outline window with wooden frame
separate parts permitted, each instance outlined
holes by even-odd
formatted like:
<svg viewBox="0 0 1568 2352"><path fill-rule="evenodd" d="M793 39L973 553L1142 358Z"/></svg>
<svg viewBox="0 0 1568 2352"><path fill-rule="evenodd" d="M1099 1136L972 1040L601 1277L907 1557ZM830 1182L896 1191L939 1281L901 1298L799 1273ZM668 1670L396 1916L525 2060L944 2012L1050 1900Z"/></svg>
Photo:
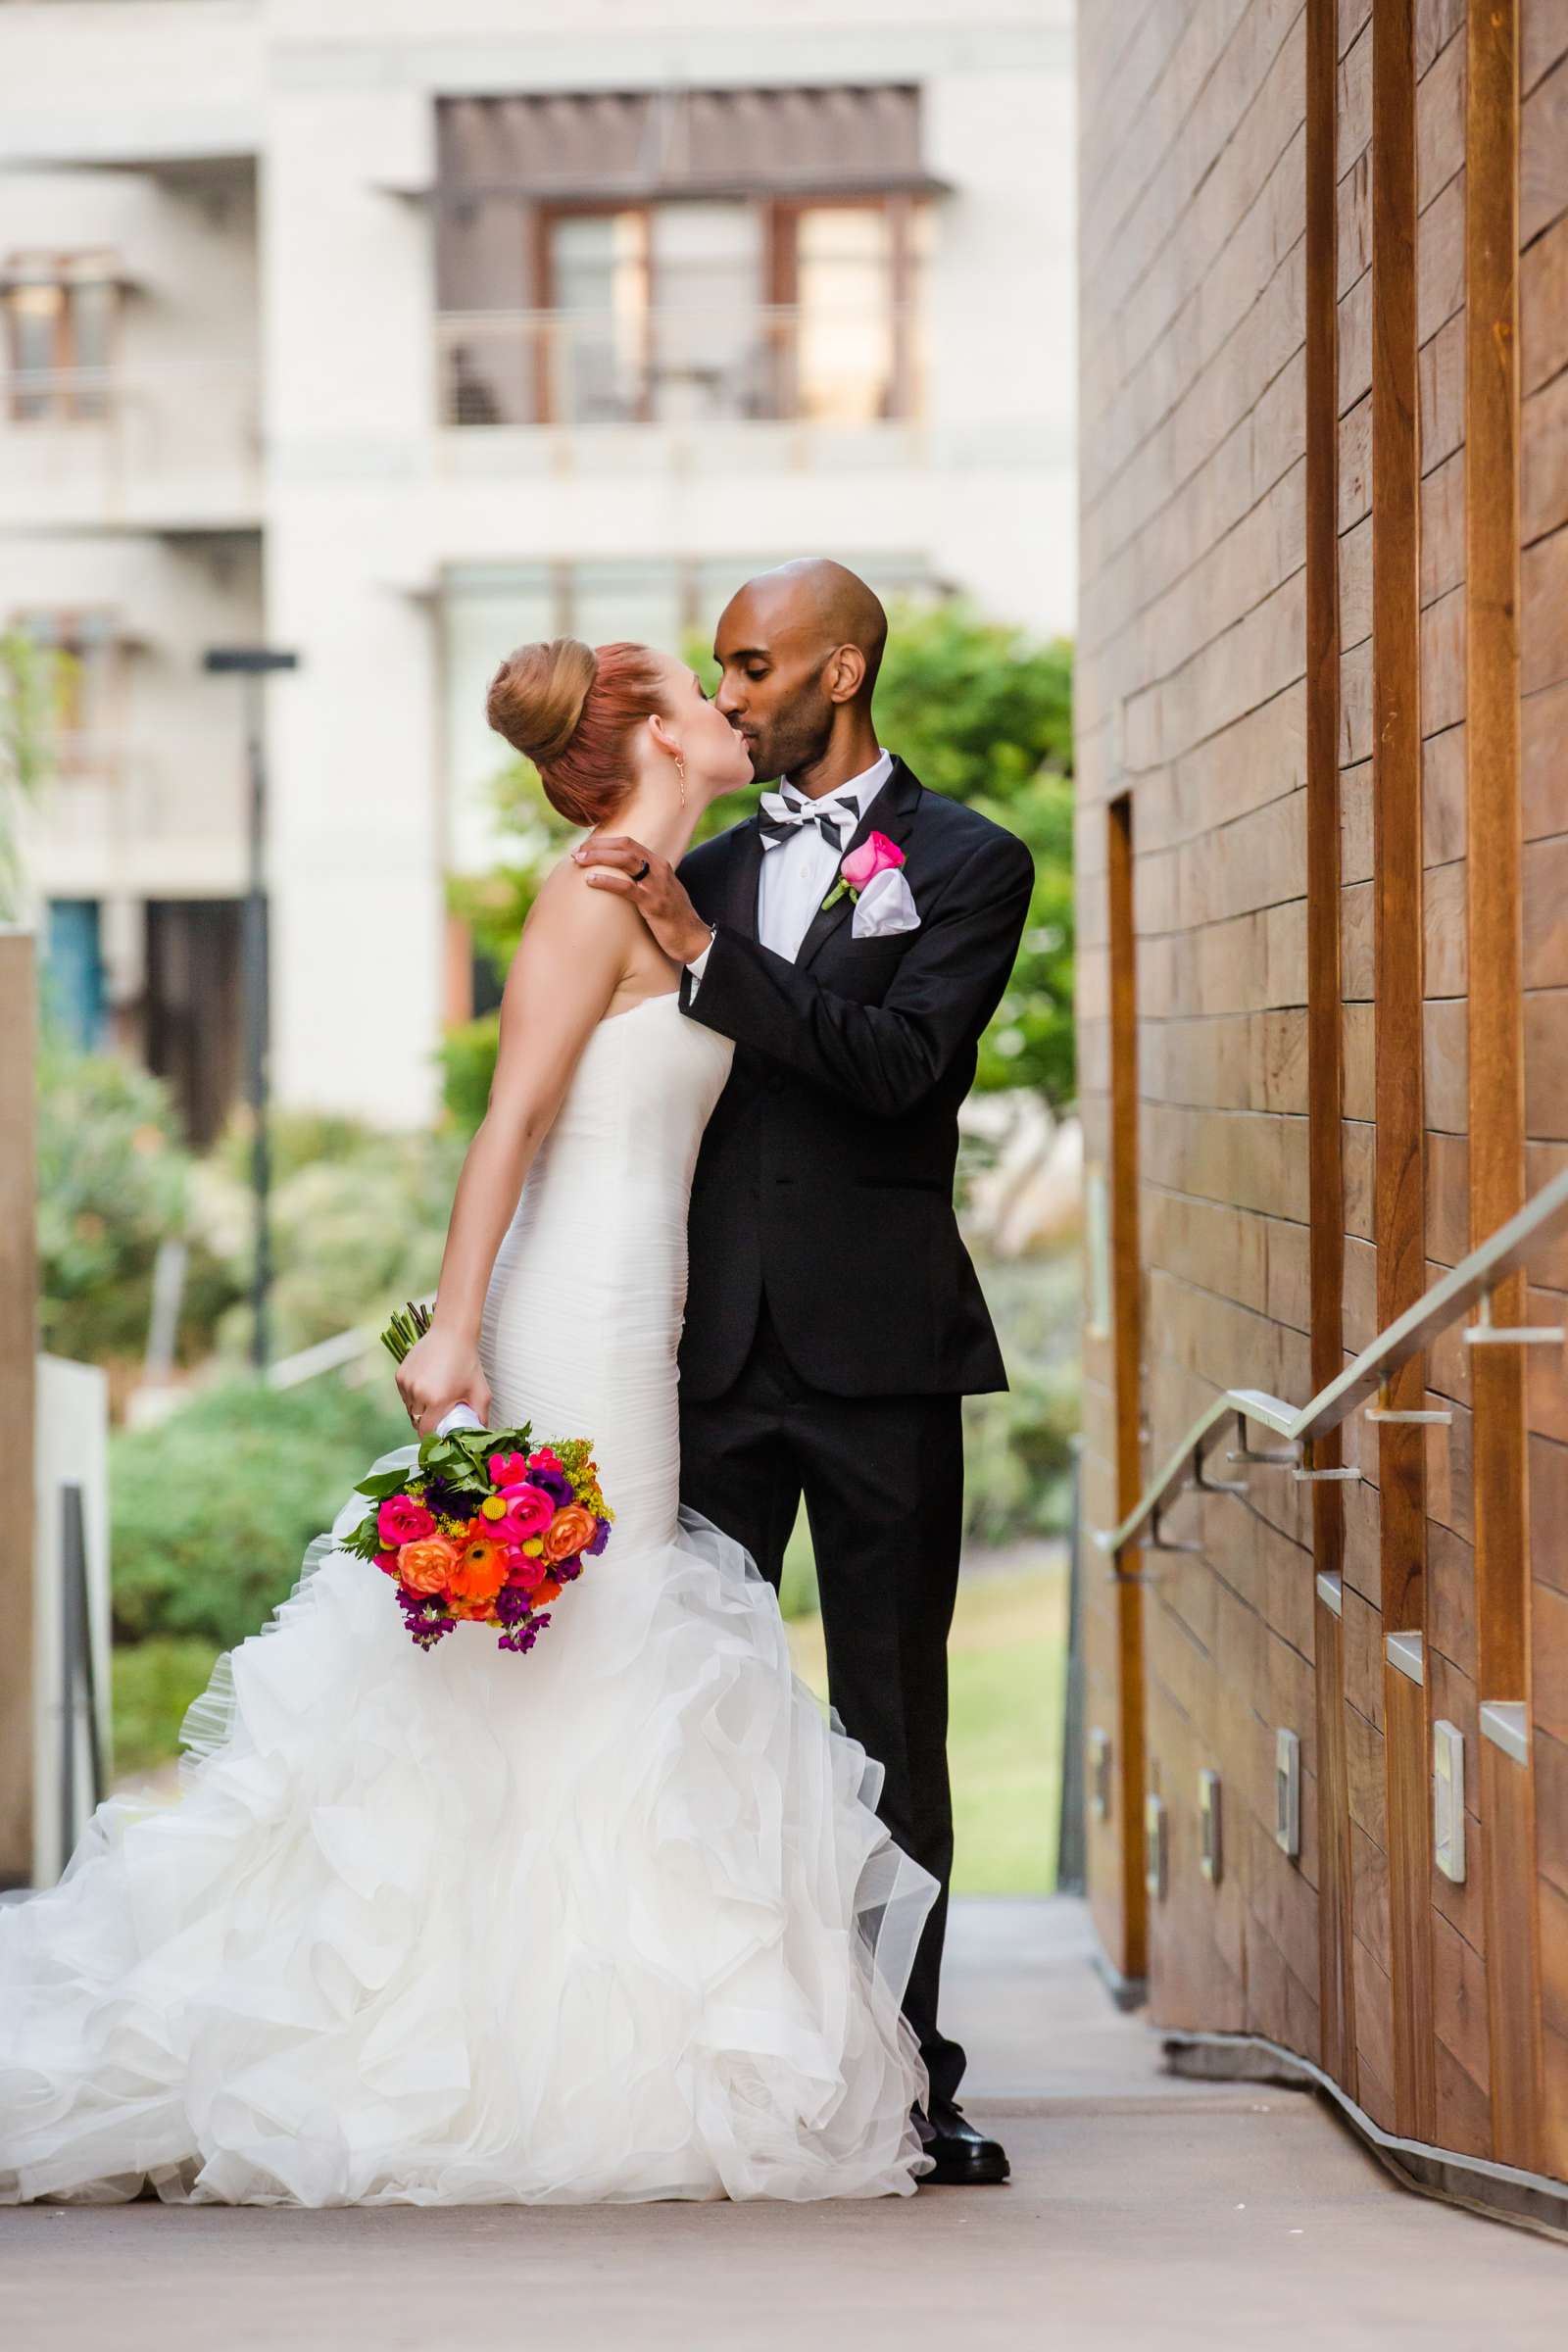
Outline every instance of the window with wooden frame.
<svg viewBox="0 0 1568 2352"><path fill-rule="evenodd" d="M54 760L63 775L101 775L116 762L122 717L124 640L116 613L106 609L29 610L13 614L10 626L55 659L51 683L55 731Z"/></svg>
<svg viewBox="0 0 1568 2352"><path fill-rule="evenodd" d="M26 251L11 254L0 276L0 304L4 310L7 375L6 412L11 422L100 422L107 415L121 291L115 258L106 252L58 253Z"/></svg>
<svg viewBox="0 0 1568 2352"><path fill-rule="evenodd" d="M892 88L655 93L441 102L437 250L445 419L454 424L801 420L853 426L917 416L922 396L919 277L937 181L919 168L919 91Z"/></svg>

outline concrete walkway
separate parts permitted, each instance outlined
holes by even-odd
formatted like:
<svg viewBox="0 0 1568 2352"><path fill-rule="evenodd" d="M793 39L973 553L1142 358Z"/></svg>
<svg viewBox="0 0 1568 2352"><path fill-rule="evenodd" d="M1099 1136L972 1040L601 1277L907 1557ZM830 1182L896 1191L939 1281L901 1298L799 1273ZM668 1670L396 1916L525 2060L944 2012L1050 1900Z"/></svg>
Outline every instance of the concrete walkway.
<svg viewBox="0 0 1568 2352"><path fill-rule="evenodd" d="M10 2352L514 2352L606 2346L613 2352L840 2352L951 2345L958 2352L1045 2347L1388 2350L1392 2344L1558 2352L1568 2332L1568 2248L1437 2205L1399 2189L1320 2103L1298 2092L1179 2082L1160 2074L1152 2038L1110 2007L1089 1970L1082 1913L1072 1903L971 1900L955 1907L951 2021L971 2048L969 2110L1005 2135L1015 2166L1006 2190L936 2191L872 2205L295 2213L133 2207L0 2211L0 2335Z"/></svg>

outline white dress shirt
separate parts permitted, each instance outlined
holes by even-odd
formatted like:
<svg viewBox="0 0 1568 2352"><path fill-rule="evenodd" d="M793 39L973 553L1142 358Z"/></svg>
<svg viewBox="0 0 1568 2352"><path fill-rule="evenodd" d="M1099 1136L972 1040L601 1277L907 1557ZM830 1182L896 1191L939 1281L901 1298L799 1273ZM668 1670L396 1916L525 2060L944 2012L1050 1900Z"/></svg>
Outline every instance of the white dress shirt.
<svg viewBox="0 0 1568 2352"><path fill-rule="evenodd" d="M759 887L758 937L761 945L792 961L796 958L812 920L835 880L851 836L846 835L842 849L835 847L816 825L805 824L763 854ZM861 820L892 773L893 755L883 750L873 764L857 777L817 798L824 802L853 802ZM695 984L700 982L710 952L710 944L688 966Z"/></svg>

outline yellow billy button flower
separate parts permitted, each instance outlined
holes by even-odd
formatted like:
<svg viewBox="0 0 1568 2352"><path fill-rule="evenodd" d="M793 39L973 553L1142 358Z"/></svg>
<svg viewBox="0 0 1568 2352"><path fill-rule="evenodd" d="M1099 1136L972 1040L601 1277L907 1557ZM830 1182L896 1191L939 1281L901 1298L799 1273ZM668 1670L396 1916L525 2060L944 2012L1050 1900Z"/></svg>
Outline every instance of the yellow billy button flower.
<svg viewBox="0 0 1568 2352"><path fill-rule="evenodd" d="M532 1557L542 1556L543 1544L541 1538L534 1538L527 1541L520 1546L525 1555Z"/></svg>
<svg viewBox="0 0 1568 2352"><path fill-rule="evenodd" d="M493 1494L484 1497L480 1505L481 1514L492 1521L502 1518L505 1514L508 1506L501 1494Z"/></svg>

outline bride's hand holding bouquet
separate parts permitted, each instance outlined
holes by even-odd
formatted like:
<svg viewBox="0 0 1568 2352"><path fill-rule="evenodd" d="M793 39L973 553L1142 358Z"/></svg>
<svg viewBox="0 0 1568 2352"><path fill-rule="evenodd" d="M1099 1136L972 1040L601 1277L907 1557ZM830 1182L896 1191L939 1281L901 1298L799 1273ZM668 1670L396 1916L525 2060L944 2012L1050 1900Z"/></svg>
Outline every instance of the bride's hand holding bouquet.
<svg viewBox="0 0 1568 2352"><path fill-rule="evenodd" d="M395 1385L416 1429L422 1438L458 1402L470 1405L481 1425L488 1425L492 1395L473 1343L433 1324L421 1309L419 1321L407 1327L420 1333L398 1362Z"/></svg>

